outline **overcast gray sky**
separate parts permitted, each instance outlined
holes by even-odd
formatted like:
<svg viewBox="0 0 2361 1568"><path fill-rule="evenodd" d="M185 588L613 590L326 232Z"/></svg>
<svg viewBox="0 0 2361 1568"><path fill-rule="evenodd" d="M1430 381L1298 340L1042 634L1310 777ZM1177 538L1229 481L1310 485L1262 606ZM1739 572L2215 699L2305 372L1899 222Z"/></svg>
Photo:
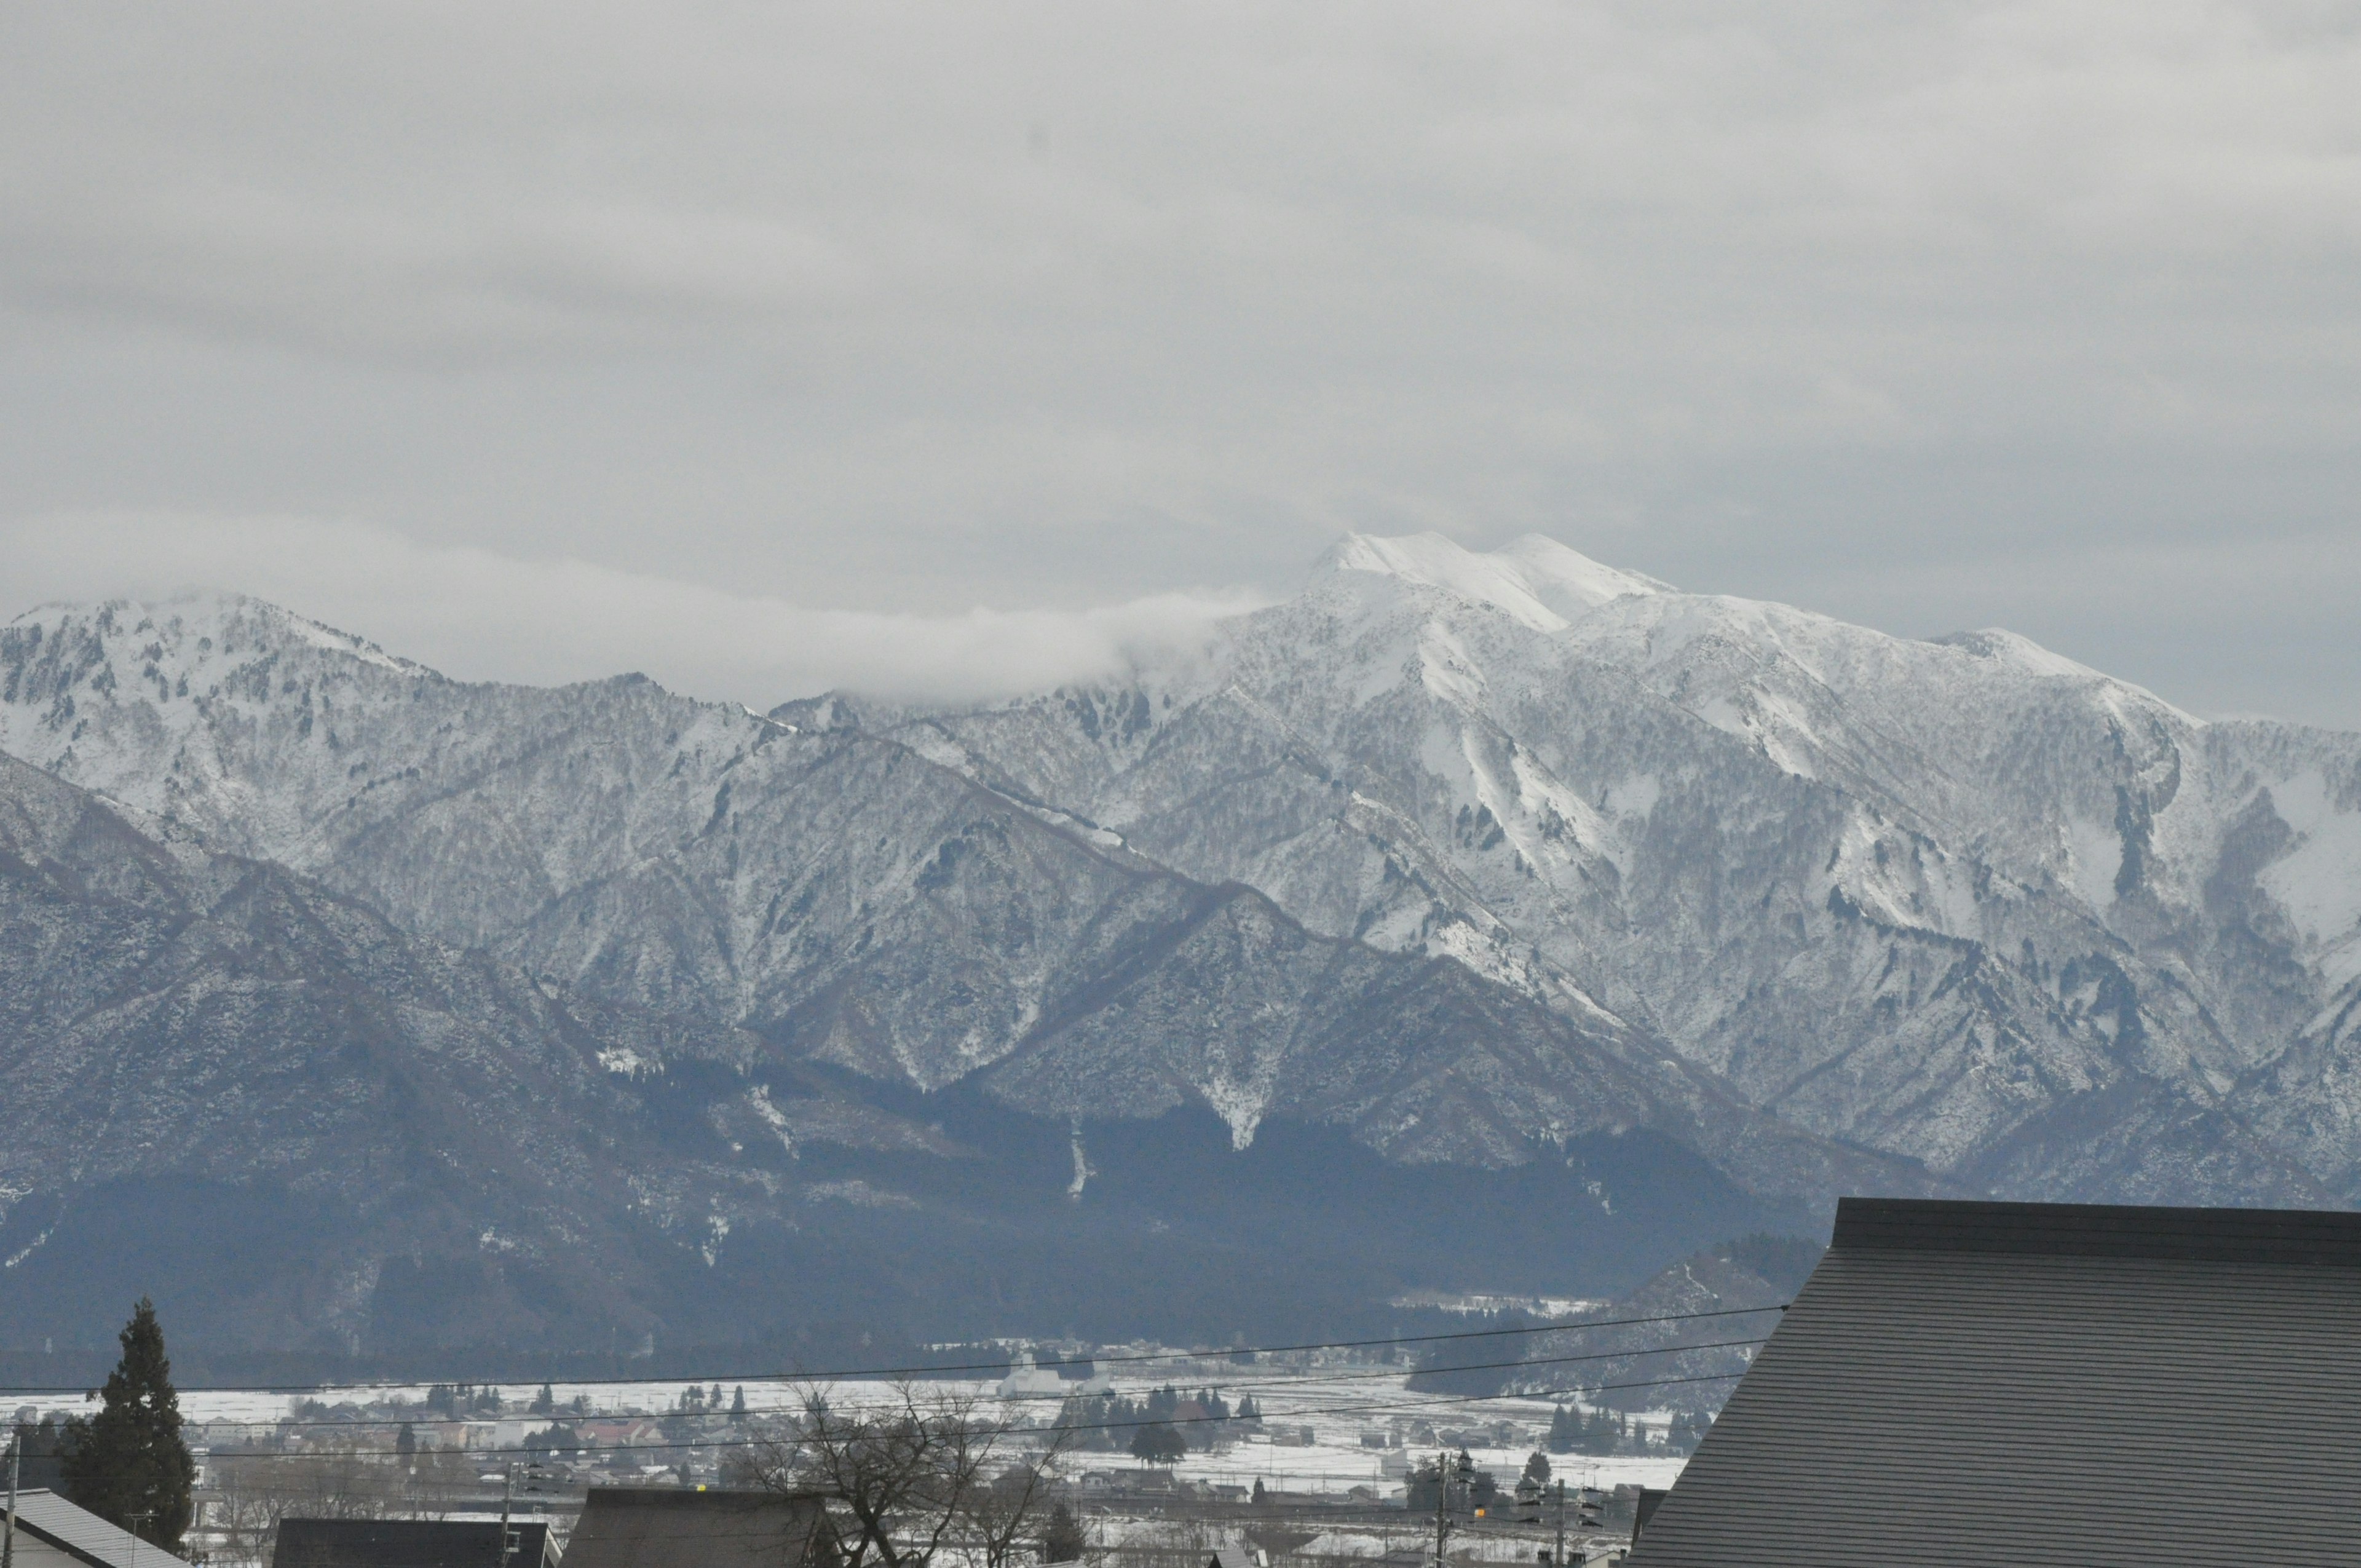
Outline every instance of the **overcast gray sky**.
<svg viewBox="0 0 2361 1568"><path fill-rule="evenodd" d="M946 690L1057 677L1257 594L1286 592L1336 533L1435 529L1481 547L1534 530L1687 587L1775 598L1914 636L2000 623L2193 707L2361 724L2361 5L2298 4L1759 5L1036 4L115 5L23 0L0 9L0 601L217 585L262 592L464 675L555 680L638 667L691 689L760 704L875 668Z"/></svg>

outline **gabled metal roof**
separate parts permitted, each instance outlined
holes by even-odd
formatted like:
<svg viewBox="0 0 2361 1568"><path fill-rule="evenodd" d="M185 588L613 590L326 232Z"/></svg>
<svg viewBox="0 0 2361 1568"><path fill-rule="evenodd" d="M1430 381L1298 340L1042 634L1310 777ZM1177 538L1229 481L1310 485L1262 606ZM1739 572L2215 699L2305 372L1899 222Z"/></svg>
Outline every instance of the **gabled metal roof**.
<svg viewBox="0 0 2361 1568"><path fill-rule="evenodd" d="M95 1568L133 1568L134 1561L143 1568L185 1568L184 1562L156 1544L137 1540L129 1533L49 1490L26 1490L17 1495L17 1526Z"/></svg>
<svg viewBox="0 0 2361 1568"><path fill-rule="evenodd" d="M593 1487L588 1493L583 1515L566 1548L566 1568L832 1568L840 1559L822 1500L811 1495L697 1488Z"/></svg>
<svg viewBox="0 0 2361 1568"><path fill-rule="evenodd" d="M1631 1568L2077 1567L2200 1561L2311 1567L2361 1563L2361 1214L1851 1200L1841 1202L1831 1246L1642 1536Z"/></svg>

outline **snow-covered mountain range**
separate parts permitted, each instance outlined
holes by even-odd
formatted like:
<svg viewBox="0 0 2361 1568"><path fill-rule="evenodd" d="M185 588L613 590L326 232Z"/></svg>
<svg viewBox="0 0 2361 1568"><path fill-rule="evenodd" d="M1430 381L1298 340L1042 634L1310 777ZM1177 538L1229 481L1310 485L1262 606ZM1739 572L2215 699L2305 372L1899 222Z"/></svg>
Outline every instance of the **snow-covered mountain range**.
<svg viewBox="0 0 2361 1568"><path fill-rule="evenodd" d="M981 712L910 717L890 733L1016 797L1052 802L1187 875L1246 882L1314 930L1454 959L1572 1015L1610 1014L1793 1124L1908 1157L1964 1185L2030 1195L2348 1201L2361 1169L2338 1061L2361 978L2361 737L2267 722L2209 723L2004 631L1914 642L1765 602L1682 594L1534 537L1488 556L1433 537L1346 541L1298 598L1242 620L1219 674L1184 688L1054 695Z"/></svg>
<svg viewBox="0 0 2361 1568"><path fill-rule="evenodd" d="M2209 722L2002 631L1914 642L1777 605L1684 593L1534 537L1488 555L1424 537L1345 540L1295 598L1229 622L1212 659L983 707L930 710L831 694L754 716L625 678L554 690L460 684L266 604L230 597L36 609L0 630L0 751L49 773L156 854L269 866L428 959L485 967L608 1091L550 1114L602 1129L613 1193L550 1170L548 1250L597 1227L668 1237L709 1273L750 1234L851 1205L905 1224L1000 1224L933 1173L1012 1140L1055 1152L1055 1201L1022 1224L1070 1224L1173 1126L1208 1128L1207 1181L1289 1169L1294 1140L1332 1137L1401 1204L1399 1179L1536 1181L1527 1199L1581 1213L1592 1265L1684 1209L1718 1223L1805 1212L1837 1190L1918 1190L2156 1201L2352 1203L2361 1184L2361 737L2260 721ZM5 1001L20 1023L8 1091L106 1050L34 960ZM49 1147L0 1154L0 1185L27 1214L82 1180ZM585 1312L635 1325L683 1310L653 1288ZM1309 1201L1275 1173L1231 1194L1272 1213ZM175 1123L138 1168L155 1177L208 1136ZM362 1334L371 1253L359 1246L339 1332ZM884 1289L918 1290L881 1241ZM1662 1235L1657 1262L1714 1235ZM976 1135L928 1126L968 1106Z"/></svg>

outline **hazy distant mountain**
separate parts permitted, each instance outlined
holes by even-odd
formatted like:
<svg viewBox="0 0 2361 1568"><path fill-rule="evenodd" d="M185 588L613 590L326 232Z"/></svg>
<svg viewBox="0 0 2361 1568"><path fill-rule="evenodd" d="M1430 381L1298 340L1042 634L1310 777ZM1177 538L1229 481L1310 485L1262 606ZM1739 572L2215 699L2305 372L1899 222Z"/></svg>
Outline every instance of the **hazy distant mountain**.
<svg viewBox="0 0 2361 1568"><path fill-rule="evenodd" d="M1233 622L1213 661L956 712L882 708L840 696L756 714L672 695L636 676L554 690L459 684L259 602L229 598L35 610L0 630L0 749L112 803L85 808L176 863L240 864L345 920L342 953L483 977L456 1016L504 1082L567 1062L565 1091L533 1092L537 1137L600 1152L537 1168L593 1260L579 1306L434 1330L581 1343L647 1332L722 1338L741 1298L809 1273L820 1242L860 1261L765 1317L896 1308L962 1332L1073 1298L1022 1273L1120 1248L1173 1299L1226 1278L1304 1279L1315 1256L1340 1298L1409 1278L1455 1287L1592 1274L1615 1288L1721 1234L1801 1218L1835 1190L1909 1188L2168 1201L2348 1202L2361 1188L2361 738L2268 723L2211 724L1999 631L1915 643L1773 605L1686 595L1535 538L1488 556L1432 538L1345 541L1297 598ZM85 1105L1 1176L22 1215L91 1179L64 1152L98 1113ZM263 1024L211 1048L224 1086L331 1051L319 1029ZM168 1105L123 1175L160 1173L223 1135L208 1094ZM0 1003L38 1038L63 1038L87 1012L40 960L16 966ZM346 1100L423 1169L460 1138L372 1088ZM455 1256L480 1159L446 1157L449 1227L405 1256ZM349 1303L303 1317L381 1343L425 1330ZM309 1191L348 1192L359 1134L324 1145ZM1005 1267L1009 1277L979 1294L959 1271Z"/></svg>

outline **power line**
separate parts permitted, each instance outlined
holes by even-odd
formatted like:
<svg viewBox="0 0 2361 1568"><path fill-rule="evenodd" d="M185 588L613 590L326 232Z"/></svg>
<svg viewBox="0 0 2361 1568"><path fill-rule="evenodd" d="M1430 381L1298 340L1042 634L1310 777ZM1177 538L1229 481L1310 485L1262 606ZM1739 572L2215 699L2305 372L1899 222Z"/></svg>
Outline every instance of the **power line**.
<svg viewBox="0 0 2361 1568"><path fill-rule="evenodd" d="M1686 1384L1721 1384L1746 1376L1740 1372L1708 1372L1696 1376L1653 1376L1615 1384L1574 1384L1565 1388L1532 1388L1524 1393L1452 1393L1448 1396L1408 1396L1350 1405L1314 1405L1282 1417L1282 1424L1297 1415L1383 1415L1444 1408L1447 1405L1479 1405L1489 1400L1543 1400L1635 1388L1670 1388ZM434 1448L417 1452L450 1454L540 1453L554 1454L639 1454L718 1448L784 1448L784 1438L698 1438L686 1442L585 1442L577 1447L544 1450L475 1450L468 1448ZM1208 1415L1119 1421L1074 1421L1071 1424L1007 1430L1004 1437L1028 1431L1129 1431L1141 1426L1189 1426L1238 1419ZM395 1448L336 1448L323 1453L287 1449L273 1453L212 1453L210 1459L377 1459L417 1456ZM1668 1346L1662 1354L1708 1346ZM1732 1343L1764 1343L1734 1338Z"/></svg>
<svg viewBox="0 0 2361 1568"><path fill-rule="evenodd" d="M392 1426L432 1427L479 1425L500 1418L479 1415L398 1416L309 1420L225 1417L194 1422L208 1428L220 1425L269 1427L275 1430ZM1448 1373L1499 1370L1756 1345L1765 1343L1760 1336L1742 1340L1653 1347L1411 1370L1411 1377L1423 1372ZM1268 1387L1382 1380L1404 1375L1389 1370L1228 1381L1247 1398ZM1078 1391L988 1397L1001 1403L1065 1401L1112 1396L1111 1390L1093 1395ZM555 1424L569 1421L620 1419L586 1413L530 1411L525 1419L545 1419ZM686 1414L713 1416L737 1413L706 1410L693 1412L669 1411L635 1419L657 1420ZM783 1413L777 1409L744 1411L749 1417ZM1186 1418L1190 1420L1237 1420L1232 1415ZM1479 1398L1517 1397L1504 1394Z"/></svg>
<svg viewBox="0 0 2361 1568"><path fill-rule="evenodd" d="M1610 1391L1736 1380L1744 1374L1734 1372L1504 1393L1455 1396L1412 1396L1367 1402L1308 1407L1270 1418L1283 1424L1300 1416L1413 1412L1449 1406L1511 1399L1543 1400ZM769 1445L786 1446L785 1440L767 1437L738 1437L650 1443L588 1444L548 1450L435 1449L418 1453L473 1453L545 1452L553 1454L618 1453L750 1448ZM1026 1431L1045 1432L1128 1430L1159 1425L1175 1426L1234 1420L1235 1417L1199 1416L1069 1423L1056 1427L1013 1430L1009 1436ZM342 1448L318 1454L301 1451L211 1454L214 1459L284 1459L401 1456L398 1449ZM1665 1352L1609 1353L1612 1355L1668 1353L1687 1347L1666 1347ZM1765 1342L1730 1342L1732 1345Z"/></svg>
<svg viewBox="0 0 2361 1568"><path fill-rule="evenodd" d="M1339 1526L1359 1532L1406 1532L1414 1537L1431 1534L1417 1519L1389 1508L1388 1519L1337 1519ZM701 1533L692 1538L695 1545L749 1541L784 1543L794 1540L793 1526L783 1526L754 1530ZM1276 1523L1288 1518L1320 1519L1354 1511L1356 1505L1344 1503L1305 1508L1299 1505L1279 1505L1276 1511L1249 1516ZM1496 1537L1521 1525L1533 1529L1539 1522L1494 1517L1480 1520L1462 1519L1454 1524L1455 1531L1473 1530ZM546 1509L519 1516L520 1522L547 1524L557 1519L580 1512L572 1499L541 1498ZM779 1499L808 1495L783 1489L716 1487L708 1495ZM955 1557L976 1545L979 1533L946 1535L939 1557ZM1289 1480L1365 1480L1368 1478L1334 1473L1286 1472L1281 1478ZM189 1534L213 1533L258 1537L267 1532L261 1529L230 1530L218 1526L192 1526ZM1184 1557L1191 1555L1191 1549L1150 1546L1145 1550ZM1582 1527L1578 1533L1589 1537L1620 1533L1595 1527ZM1178 1497L1155 1499L1159 1503L1202 1503L1202 1499ZM1104 1509L1106 1503L1081 1499L1082 1508ZM489 1524L489 1519L472 1519L461 1522ZM489 1508L467 1511L489 1513ZM943 1504L928 1513L942 1511Z"/></svg>
<svg viewBox="0 0 2361 1568"><path fill-rule="evenodd" d="M1766 1306L1608 1320L1564 1321L1517 1327L1263 1346L1249 1346L1090 1356L1092 1365L1287 1354L1326 1349L1354 1349L1642 1325L1786 1310L1787 1302ZM840 1380L900 1376L925 1377L957 1372L1005 1370L1013 1361L1005 1359L983 1363L814 1371L774 1371L752 1373L710 1373L694 1376L522 1377L458 1382L455 1386L498 1387L566 1382L571 1385L640 1386L719 1383ZM331 1391L430 1387L445 1380L409 1378L303 1385L192 1385L179 1388L181 1393L297 1394ZM37 1394L82 1394L90 1391L90 1385L71 1386L20 1386L0 1389L0 1397Z"/></svg>

